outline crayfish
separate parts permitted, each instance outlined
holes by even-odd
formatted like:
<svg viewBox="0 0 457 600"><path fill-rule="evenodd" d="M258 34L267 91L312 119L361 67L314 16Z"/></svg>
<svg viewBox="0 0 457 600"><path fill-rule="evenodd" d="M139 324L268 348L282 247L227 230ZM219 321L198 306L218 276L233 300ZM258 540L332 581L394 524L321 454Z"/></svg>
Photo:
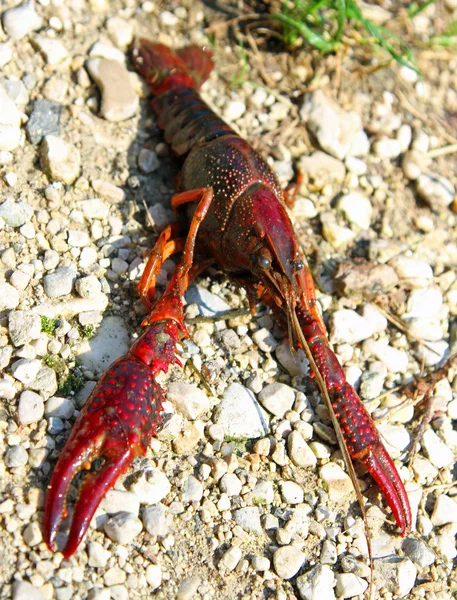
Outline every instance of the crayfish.
<svg viewBox="0 0 457 600"><path fill-rule="evenodd" d="M188 47L176 52L163 45L140 39L132 53L136 68L153 90L152 108L158 124L175 154L184 158L177 194L171 200L174 211L196 206L187 237L180 237L176 227L168 227L161 235L150 257L139 285L139 294L150 312L143 323L147 329L129 351L109 368L93 391L82 410L57 464L48 489L44 521L45 541L54 550L55 537L65 512L67 489L77 473L98 458L103 458L103 466L86 476L76 503L68 539L63 554L68 557L77 549L103 496L136 457L145 454L149 442L161 422L161 411L164 393L155 378L159 371L167 371L170 364L177 363L176 346L181 338L188 335L184 322L183 296L190 281L207 266L215 265L247 293L251 308L259 301L271 307L279 322L289 334L291 347L305 351L321 391L328 403L334 425L348 459L360 462L374 478L391 508L402 536L410 530L412 520L408 497L395 466L383 444L373 422L353 387L346 381L345 374L329 344L323 319L317 307L314 283L285 208L284 197L275 174L257 152L214 113L199 96L198 90L213 68L212 55L204 49ZM154 302L156 278L163 260L176 252L182 252L182 257L163 296Z"/></svg>

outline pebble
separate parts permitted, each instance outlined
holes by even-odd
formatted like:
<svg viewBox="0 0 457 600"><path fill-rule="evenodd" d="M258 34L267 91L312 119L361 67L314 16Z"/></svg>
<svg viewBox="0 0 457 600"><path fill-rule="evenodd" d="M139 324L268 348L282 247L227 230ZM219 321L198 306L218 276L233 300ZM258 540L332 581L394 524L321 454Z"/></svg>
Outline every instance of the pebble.
<svg viewBox="0 0 457 600"><path fill-rule="evenodd" d="M151 586L152 590L155 590L159 588L162 582L162 571L160 566L153 564L149 564L146 569L145 575L147 583Z"/></svg>
<svg viewBox="0 0 457 600"><path fill-rule="evenodd" d="M265 328L261 328L255 332L252 336L253 341L255 342L261 351L266 352L274 352L278 344L276 340L269 330Z"/></svg>
<svg viewBox="0 0 457 600"><path fill-rule="evenodd" d="M342 110L338 105L321 90L317 90L309 94L306 94L304 103L300 111L300 117L306 122L309 129L315 136L322 150L341 160L348 154L355 156L368 153L369 144L360 143L357 137L361 138L366 137L362 129L362 123L358 114Z"/></svg>
<svg viewBox="0 0 457 600"><path fill-rule="evenodd" d="M423 173L416 179L416 190L418 194L433 210L439 211L448 207L453 201L455 194L455 189L451 182L448 179L437 174L427 173Z"/></svg>
<svg viewBox="0 0 457 600"><path fill-rule="evenodd" d="M0 84L0 150L5 151L9 151L13 150L19 145L21 138L21 132L20 127L22 119L21 113L16 106L14 102L9 96L4 86Z"/></svg>
<svg viewBox="0 0 457 600"><path fill-rule="evenodd" d="M20 397L18 407L18 421L23 427L41 420L44 414L44 402L40 395L30 391L23 391Z"/></svg>
<svg viewBox="0 0 457 600"><path fill-rule="evenodd" d="M369 322L374 333L378 333L386 330L388 325L387 319L380 311L376 305L372 304L365 304L362 309L362 316Z"/></svg>
<svg viewBox="0 0 457 600"><path fill-rule="evenodd" d="M156 504L148 507L143 511L142 518L145 530L152 536L165 537L168 533L169 529L168 512L168 508L161 504Z"/></svg>
<svg viewBox="0 0 457 600"><path fill-rule="evenodd" d="M27 582L23 581L15 581L13 584L13 591L12 600L45 600L45 598L40 590L31 584Z"/></svg>
<svg viewBox="0 0 457 600"><path fill-rule="evenodd" d="M419 344L415 352L416 357L423 363L425 367L432 367L442 362L449 354L449 344L444 341L429 342L426 343L428 345Z"/></svg>
<svg viewBox="0 0 457 600"><path fill-rule="evenodd" d="M424 159L422 155L418 152L414 150L408 150L404 155L402 161L402 167L403 173L407 179L411 181L415 181L419 178L422 173L424 166Z"/></svg>
<svg viewBox="0 0 457 600"><path fill-rule="evenodd" d="M234 511L233 516L235 521L242 529L248 533L252 533L256 535L261 535L263 530L261 525L259 509L256 507L245 507Z"/></svg>
<svg viewBox="0 0 457 600"><path fill-rule="evenodd" d="M220 480L219 485L221 492L225 493L229 496L238 496L240 493L242 488L242 484L239 478L233 473L226 473Z"/></svg>
<svg viewBox="0 0 457 600"><path fill-rule="evenodd" d="M339 248L345 245L354 239L355 233L347 227L343 227L337 224L333 214L325 213L321 213L320 217L322 225L322 234L325 240L335 248Z"/></svg>
<svg viewBox="0 0 457 600"><path fill-rule="evenodd" d="M387 556L389 557L375 559L375 569L384 582L384 586L387 591L399 598L405 597L411 590L415 583L417 575L417 569L409 558L394 556Z"/></svg>
<svg viewBox="0 0 457 600"><path fill-rule="evenodd" d="M290 348L289 341L285 339L277 346L275 354L278 361L292 377L299 375L306 375L308 372L308 361L303 351L301 350L292 352Z"/></svg>
<svg viewBox="0 0 457 600"><path fill-rule="evenodd" d="M73 183L80 174L81 158L79 150L73 145L54 135L47 135L44 139L40 147L41 165L45 173L52 179L56 181L61 181L69 185Z"/></svg>
<svg viewBox="0 0 457 600"><path fill-rule="evenodd" d="M38 48L44 57L48 65L55 66L63 62L68 56L68 52L64 45L60 40L42 36L34 38L34 43Z"/></svg>
<svg viewBox="0 0 457 600"><path fill-rule="evenodd" d="M28 454L26 450L22 446L18 445L12 445L7 449L4 459L5 464L9 468L15 468L23 466L27 464L28 460Z"/></svg>
<svg viewBox="0 0 457 600"><path fill-rule="evenodd" d="M347 309L343 309L334 312L331 318L330 329L330 339L333 344L338 344L347 343L352 345L368 338L374 333L371 322L366 319L353 310Z"/></svg>
<svg viewBox="0 0 457 600"><path fill-rule="evenodd" d="M363 347L364 351L373 355L384 364L390 373L406 373L408 369L409 357L407 352L400 350L389 345L388 340L383 339L381 340L369 340L365 342Z"/></svg>
<svg viewBox="0 0 457 600"><path fill-rule="evenodd" d="M327 565L318 565L306 573L296 579L296 584L302 600L335 600L334 588L335 582L335 577L331 568Z"/></svg>
<svg viewBox="0 0 457 600"><path fill-rule="evenodd" d="M281 494L285 502L292 504L299 504L303 502L304 498L304 493L303 489L299 484L292 481L281 481L280 484Z"/></svg>
<svg viewBox="0 0 457 600"><path fill-rule="evenodd" d="M348 222L353 224L362 229L367 229L370 227L373 211L370 199L358 192L351 192L340 197L338 200L336 205L337 209L343 212Z"/></svg>
<svg viewBox="0 0 457 600"><path fill-rule="evenodd" d="M38 315L31 311L17 310L9 312L8 321L8 332L11 340L15 347L21 346L39 338L41 334L41 319Z"/></svg>
<svg viewBox="0 0 457 600"><path fill-rule="evenodd" d="M57 417L61 419L66 420L73 416L75 410L75 406L71 400L59 396L55 396L48 399L45 406L45 415L47 418L52 417Z"/></svg>
<svg viewBox="0 0 457 600"><path fill-rule="evenodd" d="M88 541L88 554L89 560L88 562L89 566L97 568L102 568L106 566L108 561L110 557L110 553L106 550L103 547L100 543L93 541Z"/></svg>
<svg viewBox="0 0 457 600"><path fill-rule="evenodd" d="M118 585L125 583L127 576L125 571L118 566L114 566L106 571L103 577L105 585L109 586Z"/></svg>
<svg viewBox="0 0 457 600"><path fill-rule="evenodd" d="M441 439L433 430L429 428L425 432L421 440L421 445L425 454L433 465L440 469L446 467L451 464L454 460L453 452Z"/></svg>
<svg viewBox="0 0 457 600"><path fill-rule="evenodd" d="M352 573L338 573L336 576L336 584L335 589L338 599L352 598L356 596L362 597L369 584L363 579Z"/></svg>
<svg viewBox="0 0 457 600"><path fill-rule="evenodd" d="M391 159L396 158L401 154L402 150L401 142L397 139L382 138L374 142L372 148L375 154L383 158Z"/></svg>
<svg viewBox="0 0 457 600"><path fill-rule="evenodd" d="M188 304L194 304L192 303L198 304L199 314L203 316L216 316L222 313L229 311L232 307L220 297L199 286L191 286L187 292L185 297Z"/></svg>
<svg viewBox="0 0 457 600"><path fill-rule="evenodd" d="M62 105L58 103L44 99L36 99L34 103L32 112L26 126L27 135L30 142L35 145L41 143L44 137L48 135L59 136L60 132L60 121L62 109Z"/></svg>
<svg viewBox="0 0 457 600"><path fill-rule="evenodd" d="M296 575L305 562L305 554L296 547L292 545L287 545L281 547L274 552L273 557L273 562L274 568L278 576L282 579L287 580Z"/></svg>
<svg viewBox="0 0 457 600"><path fill-rule="evenodd" d="M236 546L231 546L223 555L219 564L229 571L233 571L236 567L240 561L242 557L242 552L240 548Z"/></svg>
<svg viewBox="0 0 457 600"><path fill-rule="evenodd" d="M27 525L23 532L23 537L24 541L29 547L33 547L41 543L43 539L40 527L37 522L32 522Z"/></svg>
<svg viewBox="0 0 457 600"><path fill-rule="evenodd" d="M173 441L173 448L176 454L180 455L190 453L197 445L200 440L201 436L201 430L191 423L185 425L185 427L183 431L179 433Z"/></svg>
<svg viewBox="0 0 457 600"><path fill-rule="evenodd" d="M70 247L74 247L79 248L88 246L90 242L89 236L87 232L79 230L68 230L68 243Z"/></svg>
<svg viewBox="0 0 457 600"><path fill-rule="evenodd" d="M343 182L346 174L346 170L343 162L321 151L317 151L309 156L303 156L300 160L299 165L299 169L301 173L314 183L316 187L321 189L331 181L335 181L339 183Z"/></svg>
<svg viewBox="0 0 457 600"><path fill-rule="evenodd" d="M20 299L18 291L14 287L8 283L0 283L0 311L14 309L18 306Z"/></svg>
<svg viewBox="0 0 457 600"><path fill-rule="evenodd" d="M134 32L133 25L132 23L119 17L114 16L108 19L106 23L106 27L109 35L118 48L125 50L129 46L132 41Z"/></svg>
<svg viewBox="0 0 457 600"><path fill-rule="evenodd" d="M97 296L101 293L101 284L98 278L93 275L88 275L77 280L75 284L75 288L79 295L83 298L93 298Z"/></svg>
<svg viewBox="0 0 457 600"><path fill-rule="evenodd" d="M72 290L74 279L75 281L76 275L75 270L71 267L58 267L54 273L46 275L43 279L43 285L46 295L50 298L56 298L70 294Z"/></svg>
<svg viewBox="0 0 457 600"><path fill-rule="evenodd" d="M31 206L24 202L17 202L10 198L7 198L0 206L0 216L8 226L15 228L20 227L29 222L30 222L34 212Z"/></svg>
<svg viewBox="0 0 457 600"><path fill-rule="evenodd" d="M16 389L14 385L14 379L8 376L4 376L0 381L0 397L5 399L10 400L14 398L16 394Z"/></svg>
<svg viewBox="0 0 457 600"><path fill-rule="evenodd" d="M95 179L91 181L92 188L101 196L106 199L116 203L121 202L125 199L125 191L121 188L111 183L111 182L98 179Z"/></svg>
<svg viewBox="0 0 457 600"><path fill-rule="evenodd" d="M225 391L218 407L218 413L215 423L224 428L225 436L235 439L250 439L260 437L264 437L269 431L269 426L267 418L262 411L260 406L251 392L239 383L232 383Z"/></svg>
<svg viewBox="0 0 457 600"><path fill-rule="evenodd" d="M201 482L192 475L190 475L184 482L182 486L181 492L181 496L182 502L186 503L193 502L198 502L202 499L203 493L203 486Z"/></svg>
<svg viewBox="0 0 457 600"><path fill-rule="evenodd" d="M405 539L402 545L402 549L407 557L411 559L414 564L421 570L428 566L430 566L436 562L436 555L428 546L424 541L410 537Z"/></svg>
<svg viewBox="0 0 457 600"><path fill-rule="evenodd" d="M0 68L4 67L7 64L11 61L13 54L13 52L9 44L4 43L0 43Z"/></svg>
<svg viewBox="0 0 457 600"><path fill-rule="evenodd" d="M121 511L110 518L104 525L104 531L112 541L123 545L131 543L135 537L139 535L143 528L143 526L139 518L133 514L125 511Z"/></svg>
<svg viewBox="0 0 457 600"><path fill-rule="evenodd" d="M206 394L195 385L183 381L179 382L173 382L168 385L167 392L167 400L173 403L177 412L181 414L186 418L193 421L210 409L210 401Z"/></svg>
<svg viewBox="0 0 457 600"><path fill-rule="evenodd" d="M298 431L292 431L287 438L288 454L291 460L296 466L305 468L314 467L317 463L317 458L316 456L305 441L302 436Z"/></svg>
<svg viewBox="0 0 457 600"><path fill-rule="evenodd" d="M320 468L319 477L324 481L325 487L328 492L331 501L338 503L352 493L354 488L351 480L349 476L340 466L333 462L329 462Z"/></svg>
<svg viewBox="0 0 457 600"><path fill-rule="evenodd" d="M90 75L94 80L100 90L102 96L100 110L100 114L109 121L114 122L118 122L126 120L135 115L139 105L139 98L132 84L130 76L125 66L116 60L101 58L91 58L86 62L86 67Z"/></svg>
<svg viewBox="0 0 457 600"><path fill-rule="evenodd" d="M78 348L79 358L83 366L92 371L98 372L102 372L115 360L127 352L130 346L129 333L126 327L124 319L117 316L110 316L104 318L94 337L81 343ZM82 309L85 310L98 310L96 307Z"/></svg>
<svg viewBox="0 0 457 600"><path fill-rule="evenodd" d="M439 287L429 287L424 289L416 289L411 292L406 303L406 311L403 315L403 319L420 318L431 318L438 317L443 304L443 297Z"/></svg>
<svg viewBox="0 0 457 600"><path fill-rule="evenodd" d="M171 488L171 484L165 475L159 469L151 468L142 472L140 477L136 481L131 484L130 489L139 499L140 503L149 505L158 503L167 496Z"/></svg>
<svg viewBox="0 0 457 600"><path fill-rule="evenodd" d="M388 265L394 268L401 281L402 285L407 286L413 289L428 287L432 281L434 276L432 268L429 264L424 261L417 258L401 255L391 259Z"/></svg>
<svg viewBox="0 0 457 600"><path fill-rule="evenodd" d="M10 280L10 284L14 286L18 291L24 291L27 287L30 281L30 276L23 272L16 269L11 275Z"/></svg>
<svg viewBox="0 0 457 600"><path fill-rule="evenodd" d="M101 219L99 220L107 219L110 213L110 208L108 204L104 201L97 198L91 198L93 199L82 200L77 203L77 208L82 212L84 216L89 222L95 219Z"/></svg>
<svg viewBox="0 0 457 600"><path fill-rule="evenodd" d="M277 417L284 417L285 413L292 408L295 398L295 393L292 387L285 384L276 382L266 385L259 394L259 400L266 409Z"/></svg>
<svg viewBox="0 0 457 600"><path fill-rule="evenodd" d="M17 360L11 367L11 372L14 378L20 381L25 385L30 384L34 380L38 373L42 365L40 360L36 359L28 359L25 358Z"/></svg>
<svg viewBox="0 0 457 600"><path fill-rule="evenodd" d="M201 579L197 576L193 576L185 579L181 582L179 586L177 595L176 600L193 600L196 596L198 588L201 583Z"/></svg>
<svg viewBox="0 0 457 600"><path fill-rule="evenodd" d="M144 148L138 153L138 166L140 170L145 174L149 174L158 170L161 164L158 158L156 153L148 149Z"/></svg>
<svg viewBox="0 0 457 600"><path fill-rule="evenodd" d="M244 102L240 100L234 100L228 102L225 107L223 113L223 118L230 122L236 121L244 114L246 110L246 106Z"/></svg>
<svg viewBox="0 0 457 600"><path fill-rule="evenodd" d="M66 80L61 78L56 75L47 80L43 89L43 94L47 100L51 101L60 105L65 101L68 91L68 84Z"/></svg>
<svg viewBox="0 0 457 600"><path fill-rule="evenodd" d="M3 28L8 37L13 40L19 40L26 36L33 31L40 29L42 25L42 19L35 10L34 3L27 1L19 5L4 12L2 19Z"/></svg>
<svg viewBox="0 0 457 600"><path fill-rule="evenodd" d="M93 587L90 591L87 597L87 600L110 600L112 596L111 597L111 593L110 589L106 588Z"/></svg>
<svg viewBox="0 0 457 600"><path fill-rule="evenodd" d="M257 504L271 504L274 499L274 492L273 485L271 481L266 480L258 482L252 491L253 501Z"/></svg>

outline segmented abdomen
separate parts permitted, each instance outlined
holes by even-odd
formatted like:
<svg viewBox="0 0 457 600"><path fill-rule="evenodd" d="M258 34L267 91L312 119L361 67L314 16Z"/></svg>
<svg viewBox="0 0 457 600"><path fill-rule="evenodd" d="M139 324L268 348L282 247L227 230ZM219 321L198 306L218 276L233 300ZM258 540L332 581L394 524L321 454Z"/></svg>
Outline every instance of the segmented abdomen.
<svg viewBox="0 0 457 600"><path fill-rule="evenodd" d="M196 90L189 88L176 88L155 97L152 102L152 107L158 118L157 124L165 133L165 140L170 143L174 152L178 155L185 154L197 146L223 136L236 134L223 120L216 115L200 97Z"/></svg>

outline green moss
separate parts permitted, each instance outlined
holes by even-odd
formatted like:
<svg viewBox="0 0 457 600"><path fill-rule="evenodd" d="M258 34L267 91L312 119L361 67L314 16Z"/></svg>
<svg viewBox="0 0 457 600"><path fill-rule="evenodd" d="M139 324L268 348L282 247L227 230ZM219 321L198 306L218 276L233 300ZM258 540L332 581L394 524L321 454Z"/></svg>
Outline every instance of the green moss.
<svg viewBox="0 0 457 600"><path fill-rule="evenodd" d="M52 336L55 332L57 325L57 321L54 319L49 318L45 316L41 316L41 331L46 333Z"/></svg>
<svg viewBox="0 0 457 600"><path fill-rule="evenodd" d="M58 390L56 395L64 397L75 396L79 391L85 384L85 380L82 376L79 368L76 366L70 369L67 376L60 379L58 386Z"/></svg>
<svg viewBox="0 0 457 600"><path fill-rule="evenodd" d="M89 339L93 337L94 335L94 327L92 324L88 324L81 327L81 334L84 339Z"/></svg>

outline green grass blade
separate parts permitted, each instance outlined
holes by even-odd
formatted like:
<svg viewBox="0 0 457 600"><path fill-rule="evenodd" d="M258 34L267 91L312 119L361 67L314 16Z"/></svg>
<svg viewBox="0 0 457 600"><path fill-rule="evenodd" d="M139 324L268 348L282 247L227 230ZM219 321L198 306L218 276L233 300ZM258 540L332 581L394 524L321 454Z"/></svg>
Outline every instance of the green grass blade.
<svg viewBox="0 0 457 600"><path fill-rule="evenodd" d="M421 4L417 2L413 2L408 9L408 18L412 18L419 14L429 6L435 2L435 0L427 0Z"/></svg>
<svg viewBox="0 0 457 600"><path fill-rule="evenodd" d="M271 19L278 21L292 30L294 30L300 34L307 42L322 52L326 53L334 51L335 47L335 43L324 38L321 34L317 33L304 23L296 20L296 19L283 14L278 13L271 15Z"/></svg>

